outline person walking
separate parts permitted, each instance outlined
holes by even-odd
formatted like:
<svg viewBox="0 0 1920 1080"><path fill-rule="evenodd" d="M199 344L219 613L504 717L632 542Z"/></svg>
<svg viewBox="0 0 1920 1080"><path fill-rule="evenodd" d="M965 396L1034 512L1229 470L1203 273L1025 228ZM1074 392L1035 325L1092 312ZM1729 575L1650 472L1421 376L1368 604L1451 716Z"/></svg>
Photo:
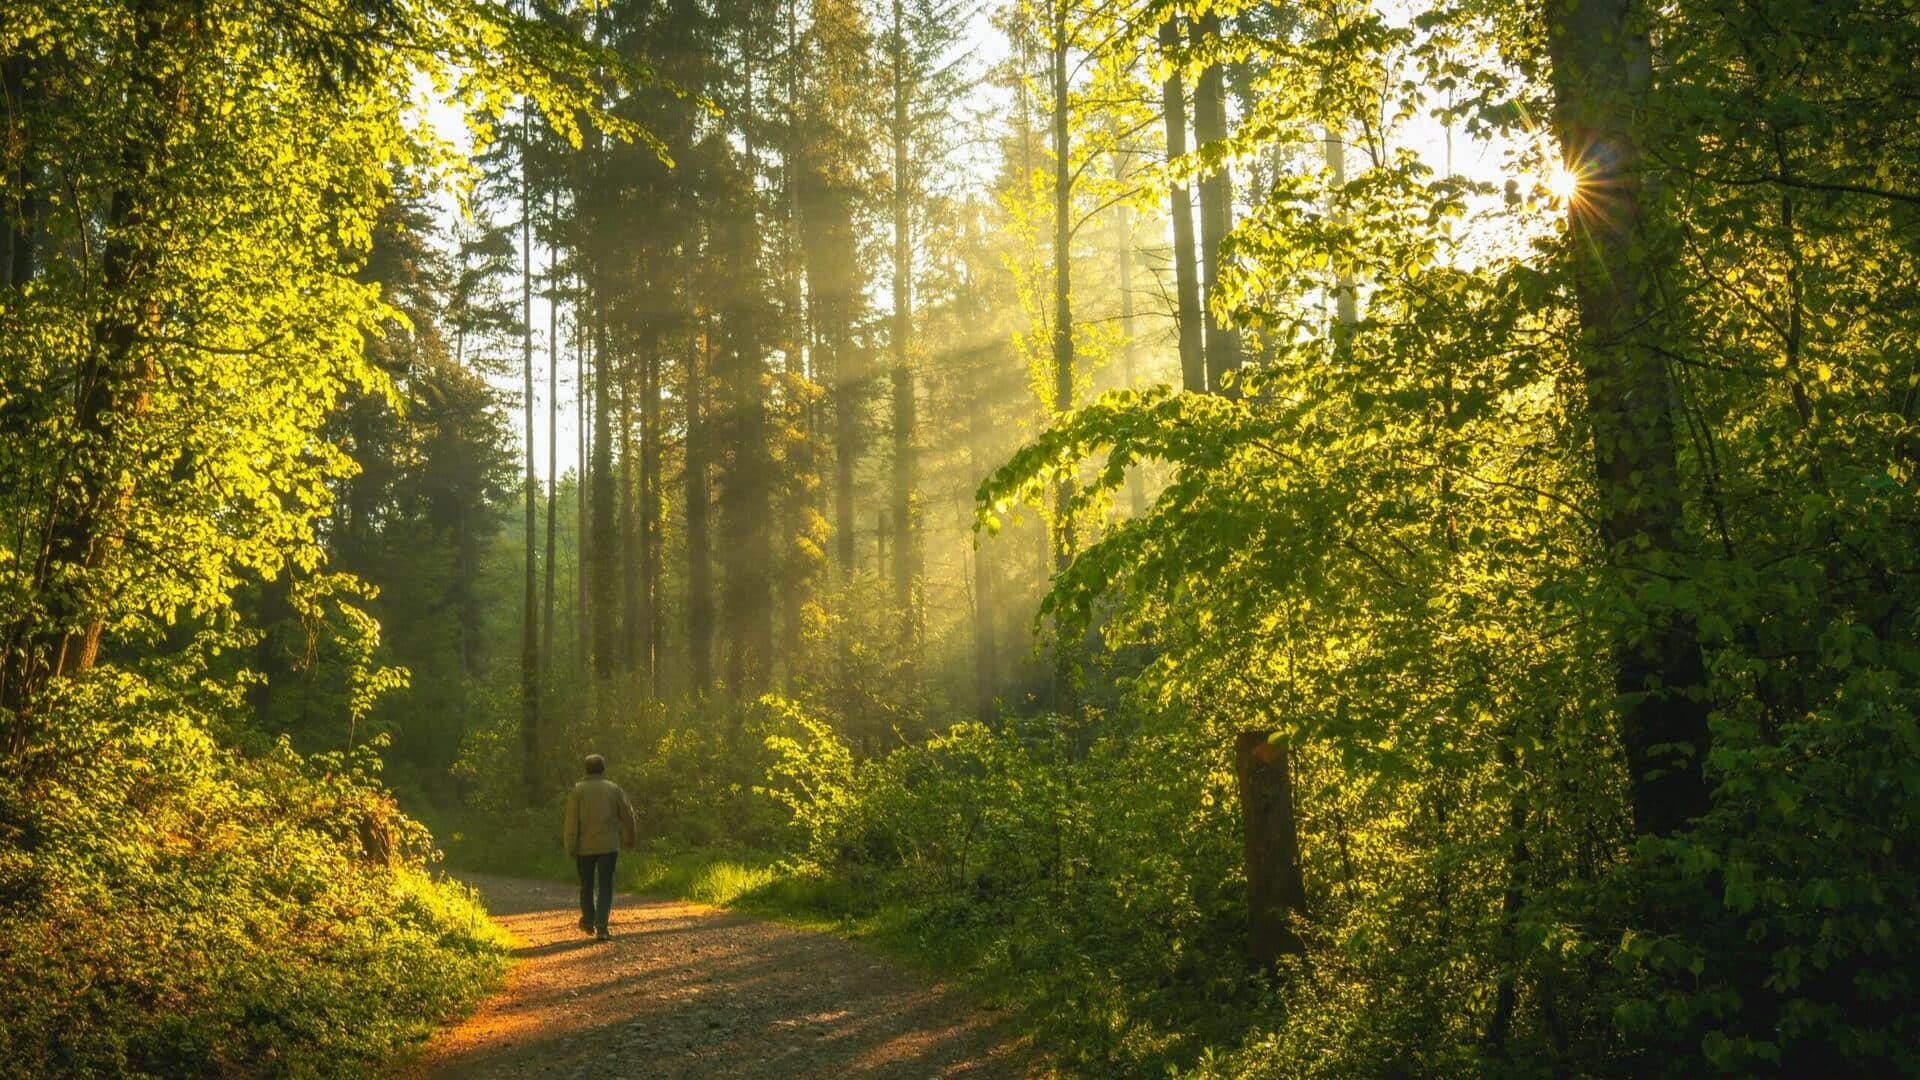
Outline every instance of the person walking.
<svg viewBox="0 0 1920 1080"><path fill-rule="evenodd" d="M584 760L586 778L576 783L566 802L563 832L567 855L574 859L580 883L580 929L602 941L610 941L609 922L617 850L634 848L637 838L637 823L634 811L623 790L605 776L605 759L599 754L589 754Z"/></svg>

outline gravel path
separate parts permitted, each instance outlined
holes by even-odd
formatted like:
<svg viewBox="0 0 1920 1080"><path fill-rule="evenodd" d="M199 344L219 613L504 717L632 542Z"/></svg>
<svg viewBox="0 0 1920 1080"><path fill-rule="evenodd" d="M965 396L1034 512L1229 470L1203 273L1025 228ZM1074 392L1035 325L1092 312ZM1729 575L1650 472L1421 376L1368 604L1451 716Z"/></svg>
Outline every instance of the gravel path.
<svg viewBox="0 0 1920 1080"><path fill-rule="evenodd" d="M699 905L622 895L614 903L612 943L599 944L577 930L577 890L559 883L467 875L518 946L505 986L463 1022L436 1035L402 1074L408 1078L645 1077L674 1078L1012 1077L1039 1076L1026 1049L955 991L888 963L852 943Z"/></svg>

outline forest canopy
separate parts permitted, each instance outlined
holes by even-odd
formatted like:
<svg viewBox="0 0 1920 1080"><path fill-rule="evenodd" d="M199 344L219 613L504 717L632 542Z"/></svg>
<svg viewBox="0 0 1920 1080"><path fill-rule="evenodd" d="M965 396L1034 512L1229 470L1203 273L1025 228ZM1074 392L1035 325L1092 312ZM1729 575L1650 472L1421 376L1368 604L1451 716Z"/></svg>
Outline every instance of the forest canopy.
<svg viewBox="0 0 1920 1080"><path fill-rule="evenodd" d="M468 894L434 870L436 843L465 865L538 873L581 754L601 752L636 801L652 858L742 858L779 882L762 897L857 927L917 926L912 948L1005 996L1064 1072L1092 1075L1672 1075L1919 1071L1920 803L1920 14L1908 2L1312 0L1272 4L1170 0L516 0L11 0L0 13L0 1058L32 1071L358 1075L489 984L504 960Z"/></svg>

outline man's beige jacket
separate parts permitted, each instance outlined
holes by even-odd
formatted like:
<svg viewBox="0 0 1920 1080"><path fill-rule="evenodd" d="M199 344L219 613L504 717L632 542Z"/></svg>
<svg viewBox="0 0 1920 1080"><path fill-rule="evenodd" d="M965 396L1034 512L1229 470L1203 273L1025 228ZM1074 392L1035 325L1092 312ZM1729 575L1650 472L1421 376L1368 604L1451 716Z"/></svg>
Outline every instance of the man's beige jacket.
<svg viewBox="0 0 1920 1080"><path fill-rule="evenodd" d="M622 847L631 848L637 841L637 821L631 806L621 787L604 777L594 777L579 782L569 795L565 808L564 841L568 856L573 857L614 853Z"/></svg>

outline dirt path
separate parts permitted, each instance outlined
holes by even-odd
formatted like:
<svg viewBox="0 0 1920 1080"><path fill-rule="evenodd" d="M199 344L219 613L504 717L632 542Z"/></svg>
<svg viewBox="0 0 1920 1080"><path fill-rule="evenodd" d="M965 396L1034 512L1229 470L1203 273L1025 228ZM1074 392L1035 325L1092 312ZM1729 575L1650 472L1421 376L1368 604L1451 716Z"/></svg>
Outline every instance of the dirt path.
<svg viewBox="0 0 1920 1080"><path fill-rule="evenodd" d="M410 1078L637 1077L683 1078L1016 1077L1034 1075L1025 1050L956 991L888 963L851 943L698 905L621 895L614 906L612 943L599 944L577 930L577 892L571 885L470 875L496 919L516 937L515 961L505 986L464 1022L440 1032L402 1075Z"/></svg>

